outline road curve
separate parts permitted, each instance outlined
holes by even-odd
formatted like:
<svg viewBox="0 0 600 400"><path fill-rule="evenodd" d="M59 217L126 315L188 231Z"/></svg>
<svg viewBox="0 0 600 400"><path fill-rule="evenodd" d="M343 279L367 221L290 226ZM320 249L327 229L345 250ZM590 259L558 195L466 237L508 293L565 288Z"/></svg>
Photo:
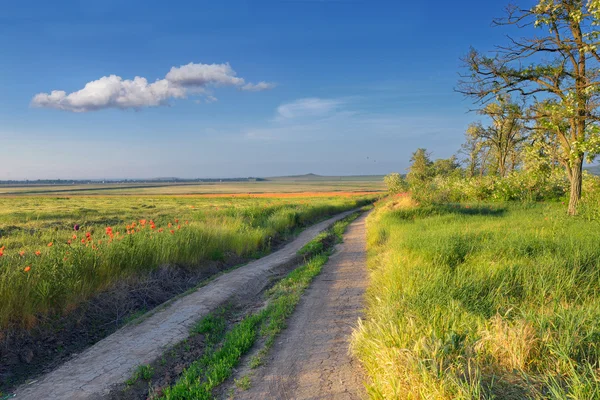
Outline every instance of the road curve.
<svg viewBox="0 0 600 400"><path fill-rule="evenodd" d="M344 242L337 246L334 254L325 265L322 272L307 290L293 315L288 323L288 327L278 338L265 362L265 367L259 368L252 378L252 387L246 392L237 392L235 399L252 400L278 399L360 399L366 397L361 372L357 361L350 356L348 350L352 329L363 310L363 297L367 284L365 239L366 233L365 222L366 214L362 216L350 225L344 237Z"/></svg>
<svg viewBox="0 0 600 400"><path fill-rule="evenodd" d="M221 276L190 294L180 298L159 309L139 322L128 325L94 345L36 381L22 386L17 389L15 398L25 400L58 399L100 399L109 393L112 386L125 381L130 377L137 366L150 363L159 357L169 347L187 338L192 325L199 319L232 299L254 296L262 291L269 283L272 276L282 271L297 259L297 251L318 234L354 211L348 211L306 229L293 241L278 251Z"/></svg>

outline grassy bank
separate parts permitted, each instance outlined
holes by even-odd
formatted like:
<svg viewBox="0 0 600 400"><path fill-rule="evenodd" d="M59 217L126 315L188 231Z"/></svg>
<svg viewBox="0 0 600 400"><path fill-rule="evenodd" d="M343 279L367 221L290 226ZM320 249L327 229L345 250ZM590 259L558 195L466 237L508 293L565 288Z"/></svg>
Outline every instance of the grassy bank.
<svg viewBox="0 0 600 400"><path fill-rule="evenodd" d="M380 205L368 220L369 265L371 277L366 318L354 334L353 351L361 360L369 376L369 393L372 398L443 399L522 399L526 398L587 399L600 398L600 324L600 247L598 243L599 223L566 217L562 206L550 204L520 205L456 205L417 207L407 198L396 198Z"/></svg>
<svg viewBox="0 0 600 400"><path fill-rule="evenodd" d="M247 257L269 249L270 245L297 229L339 212L365 204L373 196L336 196L244 198L173 197L94 197L60 198L36 197L4 198L0 200L0 338L3 329L34 326L39 315L67 312L118 281L144 275L165 264L201 268L204 261L218 261L229 257Z"/></svg>

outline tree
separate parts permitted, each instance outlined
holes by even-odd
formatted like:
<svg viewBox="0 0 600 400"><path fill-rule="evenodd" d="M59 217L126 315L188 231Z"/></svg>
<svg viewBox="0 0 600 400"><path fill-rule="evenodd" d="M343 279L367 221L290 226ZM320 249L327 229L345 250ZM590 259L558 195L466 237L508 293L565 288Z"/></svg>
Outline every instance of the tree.
<svg viewBox="0 0 600 400"><path fill-rule="evenodd" d="M444 159L437 159L433 162L432 167L433 172L432 172L434 176L438 176L447 177L461 171L460 169L460 165L457 160L456 156L451 156L450 158Z"/></svg>
<svg viewBox="0 0 600 400"><path fill-rule="evenodd" d="M486 56L472 48L465 60L470 72L462 76L458 90L484 104L502 94L514 93L521 96L540 113L533 113L533 118L544 118L548 124L548 131L557 138L570 184L569 214L575 214L582 190L582 170L584 159L592 161L600 151L598 103L600 92L600 56L597 47L600 36L600 0L538 0L538 4L530 9L521 9L515 6L508 6L506 18L494 21L495 25L519 27L531 35L518 39L510 37L507 45L497 47L493 56ZM544 33L539 36L530 31L534 28L542 29Z"/></svg>
<svg viewBox="0 0 600 400"><path fill-rule="evenodd" d="M390 194L395 194L407 192L409 189L409 185L407 181L398 173L392 173L384 177L384 181L387 187Z"/></svg>
<svg viewBox="0 0 600 400"><path fill-rule="evenodd" d="M410 160L411 164L408 171L407 179L411 186L418 185L425 182L430 179L433 175L433 168L432 170L433 163L430 158L430 155L425 148L418 148L412 155Z"/></svg>
<svg viewBox="0 0 600 400"><path fill-rule="evenodd" d="M471 178L478 174L483 177L488 163L488 159L490 151L480 132L483 128L482 123L478 122L470 124L465 133L465 141L461 146L460 153L466 156L463 161L466 165L466 176Z"/></svg>
<svg viewBox="0 0 600 400"><path fill-rule="evenodd" d="M489 103L482 109L478 113L487 117L491 120L491 124L487 128L480 124L470 126L469 134L476 139L482 144L482 148L486 148L493 159L494 163L491 168L502 177L506 177L510 172L516 168L519 162L520 145L526 138L522 108L518 104L511 102L510 97L500 96L497 102Z"/></svg>

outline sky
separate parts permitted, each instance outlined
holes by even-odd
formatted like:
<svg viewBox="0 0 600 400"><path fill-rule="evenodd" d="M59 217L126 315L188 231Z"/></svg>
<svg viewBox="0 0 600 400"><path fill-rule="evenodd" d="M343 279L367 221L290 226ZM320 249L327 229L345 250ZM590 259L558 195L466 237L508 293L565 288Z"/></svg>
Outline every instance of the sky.
<svg viewBox="0 0 600 400"><path fill-rule="evenodd" d="M469 100L454 91L462 65L460 58L473 46L484 51L504 41L504 30L490 27L492 19L503 15L504 1L465 0L461 1L308 0L186 1L5 0L0 19L0 179L95 179L177 177L186 178L272 176L312 173L324 175L384 174L405 171L412 151L424 146L437 158L446 158L457 152L468 124L478 119Z"/></svg>

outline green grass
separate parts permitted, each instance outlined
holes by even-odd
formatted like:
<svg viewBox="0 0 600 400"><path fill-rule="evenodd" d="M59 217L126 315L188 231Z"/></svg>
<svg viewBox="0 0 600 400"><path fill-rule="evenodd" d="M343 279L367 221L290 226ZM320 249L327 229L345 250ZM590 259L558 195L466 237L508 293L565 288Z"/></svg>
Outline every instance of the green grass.
<svg viewBox="0 0 600 400"><path fill-rule="evenodd" d="M183 399L212 399L214 389L232 375L233 370L238 364L242 356L248 352L259 337L264 337L264 346L259 352L263 357L272 345L276 336L285 328L286 320L293 312L303 293L318 274L330 255L326 249L320 253L316 255L303 265L290 273L283 279L278 282L267 292L268 304L262 311L247 316L225 333L222 342L217 346L207 348L202 358L192 363L183 373L182 377L172 386L165 389L162 398L166 400ZM336 223L327 234L337 239L341 236L346 227L359 214L354 214ZM209 327L196 330L199 332L205 330L211 332L216 325L213 321L214 317L209 316L199 322L199 327ZM242 387L249 388L251 383L247 375L237 385ZM261 361L256 362L254 357L250 364L260 365ZM321 241L322 237L314 240Z"/></svg>
<svg viewBox="0 0 600 400"><path fill-rule="evenodd" d="M297 229L342 211L354 208L370 201L374 196L361 196L317 194L308 197L277 195L262 197L133 196L125 197L17 197L0 199L0 307L0 337L3 330L13 327L33 327L40 316L67 312L118 281L144 276L162 265L179 265L195 268L202 268L203 263L210 260L223 260L229 256L248 257L268 251L273 241L285 237ZM77 232L73 228L76 224L81 227Z"/></svg>
<svg viewBox="0 0 600 400"><path fill-rule="evenodd" d="M445 399L542 399L598 399L600 395L600 248L598 240L599 223L565 216L560 204L504 205L457 205L414 207L405 200L393 200L379 206L367 221L370 280L366 317L354 334L352 350L361 360L369 377L368 387L370 398Z"/></svg>
<svg viewBox="0 0 600 400"><path fill-rule="evenodd" d="M142 380L147 381L151 380L154 374L154 369L149 365L140 365L136 370L131 378L126 381L126 385L130 386L136 383L137 381Z"/></svg>

